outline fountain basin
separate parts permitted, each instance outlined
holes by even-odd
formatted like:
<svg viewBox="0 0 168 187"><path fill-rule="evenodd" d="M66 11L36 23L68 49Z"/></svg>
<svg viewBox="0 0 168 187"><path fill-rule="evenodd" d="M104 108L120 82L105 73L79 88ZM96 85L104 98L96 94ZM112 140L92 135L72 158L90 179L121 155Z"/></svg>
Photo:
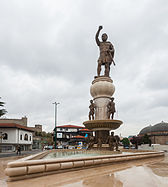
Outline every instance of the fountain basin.
<svg viewBox="0 0 168 187"><path fill-rule="evenodd" d="M120 127L120 126L123 122L119 120L90 120L83 122L83 123L87 129L96 130L94 131L99 130L114 130Z"/></svg>
<svg viewBox="0 0 168 187"><path fill-rule="evenodd" d="M99 150L86 150L82 149L78 150L73 149L75 150L69 150L55 151L48 154L42 158L40 159L53 159L57 158L58 159L63 158L61 159L66 158L77 158L88 157L99 156L119 154L124 154L128 152L116 151L112 151L104 150L106 151L102 150L101 151Z"/></svg>
<svg viewBox="0 0 168 187"><path fill-rule="evenodd" d="M6 170L5 168L5 173L8 177L8 181L21 180L27 178L29 178L41 176L57 173L70 171L88 168L89 167L96 167L107 164L115 164L113 163L128 161L142 159L156 157L164 156L164 152L163 151L157 152L144 152L128 154L119 155L115 154L111 155L106 155L85 157L73 158L66 158L46 159L32 160L33 158L37 159L53 151L46 151L42 153L41 153L31 156L12 162L8 163Z"/></svg>

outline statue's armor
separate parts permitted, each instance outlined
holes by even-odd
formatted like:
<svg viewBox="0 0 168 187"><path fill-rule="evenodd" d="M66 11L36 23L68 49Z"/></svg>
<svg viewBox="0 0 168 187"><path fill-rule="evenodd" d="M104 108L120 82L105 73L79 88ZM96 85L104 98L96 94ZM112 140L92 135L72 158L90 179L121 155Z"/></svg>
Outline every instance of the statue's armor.
<svg viewBox="0 0 168 187"><path fill-rule="evenodd" d="M98 64L99 63L103 65L107 62L109 63L112 62L113 54L111 53L114 49L112 44L110 43L112 42L100 42L99 48L100 50L100 55L98 60Z"/></svg>

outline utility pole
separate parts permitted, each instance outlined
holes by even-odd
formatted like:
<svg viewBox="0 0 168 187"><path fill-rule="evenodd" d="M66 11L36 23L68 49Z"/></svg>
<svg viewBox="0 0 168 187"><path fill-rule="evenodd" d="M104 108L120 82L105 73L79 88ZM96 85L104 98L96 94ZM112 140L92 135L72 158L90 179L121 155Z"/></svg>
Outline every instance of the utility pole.
<svg viewBox="0 0 168 187"><path fill-rule="evenodd" d="M56 102L52 103L55 105L55 132L54 130L55 134L55 150L56 148L56 144L57 136L56 132L57 120L57 105L61 103Z"/></svg>

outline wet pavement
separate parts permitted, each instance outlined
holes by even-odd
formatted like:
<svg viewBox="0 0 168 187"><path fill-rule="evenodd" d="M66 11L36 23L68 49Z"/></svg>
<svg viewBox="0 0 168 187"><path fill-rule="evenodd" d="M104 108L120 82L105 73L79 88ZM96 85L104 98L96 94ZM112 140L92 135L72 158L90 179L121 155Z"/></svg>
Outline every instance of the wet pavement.
<svg viewBox="0 0 168 187"><path fill-rule="evenodd" d="M21 155L20 156L30 155L31 154L35 154L43 151L40 149L35 149L37 150L25 151L21 151ZM12 157L17 156L17 153L15 152L6 152L4 153L0 153L0 158Z"/></svg>
<svg viewBox="0 0 168 187"><path fill-rule="evenodd" d="M79 182L70 183L70 184L61 185L61 187L105 187L143 187L168 187L168 156L167 154L164 160L159 160L162 162L155 162L145 163L140 166L133 166L127 169L121 170L122 171L111 172L107 174L100 176L100 175L92 177L88 179L79 181Z"/></svg>
<svg viewBox="0 0 168 187"><path fill-rule="evenodd" d="M165 157L164 157L133 161L129 162L125 162L104 166L86 169L68 172L51 175L19 181L11 182L6 182L6 177L3 172L5 165L10 160L4 160L0 159L1 164L0 173L0 186L5 187L37 187L141 187L168 187L168 155L167 153Z"/></svg>

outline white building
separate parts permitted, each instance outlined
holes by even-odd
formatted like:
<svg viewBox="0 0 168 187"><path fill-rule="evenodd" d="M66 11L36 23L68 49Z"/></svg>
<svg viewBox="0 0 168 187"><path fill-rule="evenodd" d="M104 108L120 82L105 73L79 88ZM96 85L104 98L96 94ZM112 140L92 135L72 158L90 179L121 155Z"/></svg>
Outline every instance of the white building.
<svg viewBox="0 0 168 187"><path fill-rule="evenodd" d="M20 145L22 150L30 150L32 149L33 137L33 130L25 126L19 124L13 123L2 123L1 121L0 126L0 149L2 152L11 151L15 151L18 145Z"/></svg>

